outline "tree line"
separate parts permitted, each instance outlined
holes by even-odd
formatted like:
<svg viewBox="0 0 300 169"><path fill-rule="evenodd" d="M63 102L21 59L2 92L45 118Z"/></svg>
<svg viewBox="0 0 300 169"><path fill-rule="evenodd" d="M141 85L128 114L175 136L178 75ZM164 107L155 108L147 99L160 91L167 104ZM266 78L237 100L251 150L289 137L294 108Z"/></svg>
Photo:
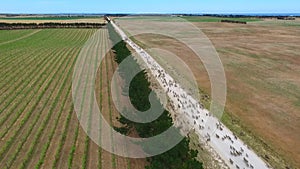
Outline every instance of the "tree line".
<svg viewBox="0 0 300 169"><path fill-rule="evenodd" d="M126 58L132 60L129 65L127 64L124 66L119 65L118 70L122 78L124 79L126 87L129 87L129 91L124 90L122 94L128 95L132 104L136 109L140 111L144 111L148 110L151 106L148 97L151 91L150 86L145 70L142 70L134 59L127 47L125 42L121 40L120 36L115 32L110 22L107 26L109 31L110 38L115 45L112 49L114 50L115 56L115 61L119 64ZM182 141L174 147L168 151L162 154L147 158L147 160L149 163L146 167L146 169L155 169L159 168L170 169L188 169L195 168L199 169L203 168L201 163L194 158L198 155L198 151L189 149L189 140L186 136ZM123 116L118 119L123 125L123 127L115 127L115 130L123 134L127 134L134 129L136 130L140 137L145 138L154 136L159 134L163 132L173 125L172 119L169 114L168 110L164 110L164 111L160 117L152 122L144 124L130 121ZM126 78L128 73L136 72L134 71L139 68L140 72L131 80ZM144 151L147 152L152 147L143 147ZM161 140L161 145L166 144L165 140ZM159 102L159 101L156 97L156 101ZM125 108L124 111L128 111Z"/></svg>
<svg viewBox="0 0 300 169"><path fill-rule="evenodd" d="M247 24L247 22L243 21L229 20L221 20L221 22L232 23L245 24Z"/></svg>
<svg viewBox="0 0 300 169"><path fill-rule="evenodd" d="M105 26L107 24L103 23L57 23L53 22L45 23L10 23L0 22L0 30L4 30L23 29L39 29L58 28L91 28L89 29L101 28Z"/></svg>

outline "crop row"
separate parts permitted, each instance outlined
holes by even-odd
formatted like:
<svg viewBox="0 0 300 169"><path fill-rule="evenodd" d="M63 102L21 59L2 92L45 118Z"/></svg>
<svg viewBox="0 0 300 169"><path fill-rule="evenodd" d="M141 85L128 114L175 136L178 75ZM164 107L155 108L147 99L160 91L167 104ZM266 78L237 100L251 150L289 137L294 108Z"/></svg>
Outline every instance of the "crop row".
<svg viewBox="0 0 300 169"><path fill-rule="evenodd" d="M11 122L10 126L6 126L6 130L0 134L0 138L3 138L13 125L14 123L25 109L28 108L29 103L36 97L33 96L35 96L42 86L47 77L47 73L46 72L50 73L48 69L54 65L50 65L52 64L56 64L57 60L58 62L58 57L52 57L54 58L49 57L50 60L44 60L46 61L42 64L40 66L41 69L37 69L38 73L38 74L34 76L36 80L31 79L31 85L29 86L34 86L36 87L32 89L29 87L24 87L25 91L21 90L22 91L17 91L15 92L15 96L9 99L8 102L9 103L15 102L14 103L11 108L11 110L7 109L8 105L3 108L0 112L1 113L5 110L7 114L2 115L0 122L1 126L3 122ZM22 97L17 101L16 102L15 98L22 93ZM7 120L9 116L13 116L12 115L14 116L12 120L10 121ZM17 108L21 103L24 106L17 110ZM11 113L11 112L15 112L16 113ZM47 65L47 66L44 65L48 64Z"/></svg>
<svg viewBox="0 0 300 169"><path fill-rule="evenodd" d="M33 126L32 126L33 128L30 128L30 132L29 130L28 133L27 133L25 138L26 138L25 140L23 136L22 138L24 139L19 150L21 149L24 144L27 140L26 140L30 134L31 134L33 129L35 127ZM36 124L37 120L39 120L41 116L41 114L40 112L37 118L36 117L35 123L32 124ZM52 95L54 95L54 92L53 92L47 101L47 103L49 102ZM57 80L56 79L55 86L59 85L59 81ZM14 160L17 156L19 152L18 150L17 154L16 154L12 157L14 157ZM45 104L42 109L41 111L44 111L42 110L46 109L46 104Z"/></svg>
<svg viewBox="0 0 300 169"><path fill-rule="evenodd" d="M42 71L43 65L47 63L51 57L48 56L51 56L57 52L55 49L53 52L49 54L49 51L45 51L42 53L46 52L46 59L43 60L43 54L36 56L42 58L43 63L42 61L41 63L37 62L36 65L39 67L35 68L29 65L29 68L27 76L20 73L21 77L23 77L27 80L25 81L21 81L18 83L14 85L9 85L15 88L11 89L10 88L10 93L3 97L3 102L4 102L7 104L0 106L3 107L0 111L0 115L4 110L7 112L9 112L7 108L12 102L14 102L13 107L14 110L18 105L20 102L24 102L24 98L29 95L28 92L33 90L31 86L39 86L35 83L40 80L38 78L41 76L45 75L45 72L47 69L44 68L45 71ZM18 97L20 93L22 97L18 98ZM0 120L0 124L1 122L6 120ZM58 55L56 55L52 57L54 58ZM35 82L33 79L34 77L36 80ZM10 98L6 98L9 96L11 96ZM22 79L18 77L16 77L19 79ZM39 73L40 74L35 74L35 73ZM16 100L18 100L17 102L16 104ZM42 74L40 73L43 72ZM6 118L1 118L4 119ZM0 125L1 127L1 123Z"/></svg>
<svg viewBox="0 0 300 169"><path fill-rule="evenodd" d="M18 63L15 61L20 61L21 64L23 64L22 61L24 62L28 61L21 57L25 54L26 55L32 51L38 49L43 50L51 47L51 44L49 47L49 41L56 37L69 35L62 32L59 32L54 34L48 31L42 31L42 32L35 36L29 37L28 39L24 39L4 46L0 46L3 55L0 57L2 58L1 63L4 64L0 67L5 69L1 70L1 71L6 70L11 67L5 67L9 64L7 63L12 63L13 65L17 65L14 63ZM43 45L43 44L47 44L47 45ZM46 41L44 40L47 39ZM17 51L19 52L14 52Z"/></svg>
<svg viewBox="0 0 300 169"><path fill-rule="evenodd" d="M28 53L32 53L32 55L30 56L34 56L34 53L31 51L37 50L46 49L50 47L46 45L45 46L41 44L41 41L48 38L51 41L50 36L51 38L68 35L69 34L63 34L63 32L58 33L51 36L50 32L46 32L39 33L39 36L31 37L23 41L19 41L11 44L8 46L0 46L1 50L2 50L3 54L1 62L1 68L3 68L3 70L7 71L7 68L12 70L12 67L7 65L10 64L15 65L19 65L17 61L22 64L27 61L26 58L23 58L24 53L26 56ZM20 66L16 68L20 69ZM24 44L22 43L27 42ZM43 43L48 43L46 42L45 42Z"/></svg>
<svg viewBox="0 0 300 169"><path fill-rule="evenodd" d="M61 106L58 112L58 116L56 116L55 114L56 119L50 121L53 121L56 123L52 124L48 124L49 120L50 119L45 119L48 121L46 123L42 123L43 127L40 131L45 130L46 124L51 127L50 134L48 137L47 141L43 146L42 152L40 156L39 160L35 167L35 168L39 168L43 163L46 156L47 151L49 147L54 134L61 116L63 109L65 106L65 104L69 97L71 87L69 82L71 81L71 73L73 69L72 69L75 63L77 57L73 57L78 55L78 51L79 50L75 49L70 50L73 52L66 54L66 56L71 56L72 59L67 62L66 65L67 66L64 70L66 71L62 74L66 75L66 78L65 78L59 91L54 100L54 102L50 109L49 113L53 114L54 108L55 110L56 105L60 105ZM28 153L32 156L35 148L35 147L33 143L29 149L33 151ZM67 91L67 94L62 96L60 95L65 91ZM41 138L37 137L36 137L35 141L39 140ZM64 87L67 83L68 85L66 89L64 89ZM49 118L50 118L55 115L50 115L49 114ZM62 102L62 104L58 104L58 102ZM73 59L72 63L69 62ZM76 36L78 37L80 35L76 35L75 38ZM31 159L30 157L26 159ZM57 79L61 79L63 78L59 78ZM72 109L69 107L68 107L68 108Z"/></svg>
<svg viewBox="0 0 300 169"><path fill-rule="evenodd" d="M11 111L4 109L7 114L8 115L2 115L2 118L0 119L5 119L7 118L6 116L14 115L17 116L24 111L25 108L28 108L27 104L28 105L31 101L31 99L36 98L35 95L37 95L38 91L41 90L42 86L47 78L47 74L43 76L40 76L43 74L36 74L38 75L34 81L33 80L33 84L36 86L34 88L30 90L28 86L28 90L22 94L24 97L22 101L16 102L14 104ZM47 66L44 67L41 72L44 73L46 72L51 73L48 71L47 70L53 66L50 64L54 64L57 62L57 58L52 58L54 59L49 61L51 62L48 62ZM23 107L18 110L15 110L15 106L16 108L21 102L23 105ZM0 136L1 140L5 135L5 132L7 132L6 130L3 134L2 132ZM10 126L8 127L6 126L7 131L9 128L10 130ZM20 94L20 92L18 92L14 95L16 95ZM15 113L9 113L13 111L15 111ZM45 65L41 65L42 68ZM25 99L25 96L27 96L27 99ZM6 121L9 122L7 119ZM12 124L9 125L13 125L13 122ZM29 91L30 93L30 94L28 93ZM10 101L11 102L15 100ZM6 120L2 120L4 121ZM39 72L39 69L38 70Z"/></svg>
<svg viewBox="0 0 300 169"><path fill-rule="evenodd" d="M18 30L13 32L9 30L2 30L0 33L1 38L0 42L0 46L3 42L4 43L8 41L14 40L27 35L35 31L36 30Z"/></svg>
<svg viewBox="0 0 300 169"><path fill-rule="evenodd" d="M3 65L1 75L0 91L1 95L0 106L0 139L2 140L0 151L0 166L4 165L8 168L25 168L29 167L42 168L46 163L48 156L54 159L49 164L52 164L52 168L59 168L59 162L62 158L61 153L67 140L71 140L72 148L65 150L69 151L68 168L74 168L73 160L81 158L81 168L88 168L88 160L98 160L97 168L102 168L102 150L100 146L97 151L97 158L90 156L93 151L90 146L91 140L87 135L82 143L78 143L79 131L80 125L77 120L73 121L74 110L70 101L71 91L71 81L74 66L80 49L86 40L95 30L74 31L70 29L70 31L52 30L42 30L39 36L30 37L27 44L22 40L11 43L12 46L21 48L16 52L12 52L14 56L9 58L9 50L0 56L1 60L0 65ZM103 85L107 85L108 94L106 98L100 91L100 109L102 105L103 98L108 99L109 117L110 124L112 124L112 117L113 113L110 92L110 64L114 71L113 58L105 58L105 63L100 67L101 73L106 73L107 79L100 78L100 89L102 89ZM94 37L94 42L89 46L97 48L87 50L87 57L91 54L98 54L108 47L108 39L106 30L102 30ZM84 90L84 94L90 99L82 101L81 108L90 100L88 120L88 128L87 133L91 131L92 108L94 100L93 93ZM82 63L95 67L98 61L87 58L83 58ZM83 150L84 154L80 155L75 153L78 144L84 144ZM60 46L56 40L60 38L66 43L66 46ZM112 154L112 159L113 168L116 168L116 157ZM75 130L68 130L73 122L77 123ZM68 136L68 131L72 131L72 135ZM2 45L0 49L5 47L9 45ZM58 134L59 130L63 133L59 136ZM99 135L99 141L101 141L101 135Z"/></svg>
<svg viewBox="0 0 300 169"><path fill-rule="evenodd" d="M49 110L45 110L47 111L46 117L41 124L36 133L32 142L31 140L31 145L29 148L29 150L26 155L25 158L22 163L20 168L22 169L27 167L27 165L29 161L32 157L34 149L35 149L39 139L43 133L44 130L50 119L55 108L58 103L59 99L59 95L61 94L64 89L65 83L64 83L59 86L61 87L56 87L54 88L59 90L58 91L57 95L54 95L55 92L51 92L52 97L56 98L54 100L54 101ZM67 67L69 62L71 58L69 58L65 65L64 69ZM59 78L57 80L61 79L63 75L63 73L61 73L61 74L57 72L56 74L60 74ZM66 61L67 57L65 57L64 62ZM57 69L60 70L62 69ZM59 117L61 116L56 116ZM59 82L58 84L60 84ZM65 99L67 99L66 97Z"/></svg>
<svg viewBox="0 0 300 169"><path fill-rule="evenodd" d="M55 121L55 123L52 127L50 134L47 141L44 146L42 152L40 156L39 162L36 164L35 168L40 168L44 161L46 154L47 151L49 147L54 134L57 127L57 125L60 120L61 115L63 110L65 106L65 104L69 98L69 95L71 90L71 86L69 84L67 87L67 91L66 95L62 96L63 100L63 101L60 108L59 113L59 114L54 121ZM68 81L66 80L70 80L72 69L69 68L65 70L68 70L67 75L63 82L62 87L59 89L63 89L59 91L54 101L55 106L60 100L60 96L64 90L63 90L65 85L66 86ZM76 58L75 58L72 64L70 64L71 66L75 64ZM54 110L50 110L50 112L52 111ZM69 64L68 62L67 65Z"/></svg>
<svg viewBox="0 0 300 169"><path fill-rule="evenodd" d="M28 130L25 134L22 132L24 134L19 143L16 147L18 148L16 150L15 148L15 153L16 154L12 155L11 163L13 162L21 149L23 145L26 141L33 129L34 129L35 125L35 124L38 120L40 116L40 114L38 114L31 122L27 128ZM12 137L6 143L4 147L5 149L3 150L7 150L10 147L18 133L22 133L18 131L25 125L25 124L28 120L31 114L32 113L28 113L21 122L19 127L18 128L14 133ZM46 91L46 87L44 90L43 88L42 94ZM39 102L40 100L43 97L38 97ZM33 106L36 107L37 104ZM34 110L34 108L31 109Z"/></svg>
<svg viewBox="0 0 300 169"><path fill-rule="evenodd" d="M33 112L44 96L45 93L52 82L57 73L61 68L65 60L61 60L56 55L49 54L46 58L51 60L46 60L42 61L49 66L47 67L43 64L39 64L41 68L43 67L44 72L37 69L34 71L40 74L33 74L32 76L36 77L34 83L29 77L30 85L34 88L29 88L32 94L21 92L16 92L20 94L27 97L21 97L23 102L22 105L24 106L15 117L12 121L11 125L13 125L18 117L25 109L28 110L26 114L22 115L22 119L18 120L18 124L14 125L13 132L10 132L10 138L5 142L4 146L1 146L0 154L1 158L0 159L3 159L4 155L10 148L13 143L18 143L14 150L15 151L14 156L9 156L12 157L6 164L10 164L7 166L10 166L16 158L20 149L21 149L23 145L32 131L34 127L36 122L40 119L40 113L35 113L33 117L36 117L29 122L31 123L28 127L26 126L27 133L22 132L23 138L17 142L15 141L15 137L19 134L21 134L20 129L26 130L22 128L26 125L28 119L32 116ZM13 108L11 112L14 112L15 108L19 108L18 104L14 103ZM1 134L1 138L4 138L8 130L6 130ZM34 104L30 104L33 98L37 100ZM54 65L57 69L58 68L56 72L53 72ZM44 105L45 108L50 97L49 97ZM5 113L9 114L6 109L3 109ZM66 59L69 57L61 56L62 58ZM61 64L59 65L56 63L60 60ZM51 75L48 73L52 73L52 77L48 75ZM61 52L65 52L64 48ZM5 116L4 120L2 121L6 121ZM45 71L49 69L51 71ZM38 97L34 97L35 94ZM74 49L70 49L71 51ZM30 150L29 153L30 155Z"/></svg>
<svg viewBox="0 0 300 169"><path fill-rule="evenodd" d="M51 49L47 49L46 47L44 51L42 47L42 49L38 49L43 52L43 53L38 53L32 56L33 59L24 59L21 55L20 60L22 61L16 64L14 63L18 68L19 66L19 70L14 70L14 72L13 73L9 71L8 70L8 75L9 73L10 77L5 74L3 76L7 82L6 84L7 88L3 89L1 88L2 93L0 94L3 95L7 95L5 96L7 97L2 99L7 100L5 99L13 94L10 94L16 90L17 86L18 88L21 84L23 86L28 83L24 82L24 79L28 81L28 77L29 78L32 76L34 76L34 72L38 72L35 69L35 67L38 67L40 63L38 62L43 61L49 56L49 52L54 51L56 50ZM7 64L7 67L12 67L11 65ZM9 91L10 93L4 93L5 91ZM46 57L42 54L45 53L46 53ZM24 67L21 65L26 65L26 67ZM16 88L12 89L10 88L14 87ZM11 85L11 84L15 84L16 85ZM25 69L26 71L23 70Z"/></svg>
<svg viewBox="0 0 300 169"><path fill-rule="evenodd" d="M49 65L51 65L50 70L54 69L53 65L58 67L54 74L53 72L52 75L53 76L44 76L44 79L39 79L45 83L44 88L40 89L42 90L41 92L37 92L38 96L37 97L37 101L32 105L31 109L27 112L25 116L21 121L21 122L18 126L14 126L17 128L14 132L12 136L6 143L4 147L2 147L0 156L0 158L2 154L3 156L3 152L7 151L10 147L13 142L17 136L17 134L21 133L20 131L27 122L30 117L33 113L32 113L35 109L44 95L50 85L55 78L53 78L58 71L61 66L63 62L59 65L54 64L50 62ZM41 113L38 113L33 120L33 122L32 120L29 128L28 126L28 131L23 138L24 139L23 142L20 142L21 148L24 143L39 119ZM42 110L46 107L48 100L49 102L50 97L48 97L48 98L42 109ZM47 81L46 79L48 79L48 83Z"/></svg>
<svg viewBox="0 0 300 169"><path fill-rule="evenodd" d="M66 140L67 135L67 131L70 121L73 111L74 110L72 106L69 112L63 128L64 128L63 131L60 141L55 153L55 158L52 165L52 168L57 168L58 163L62 149L64 144ZM78 126L77 128L77 132L75 134L75 138L77 139L73 139L76 141L77 140L78 132ZM72 150L74 150L76 149L72 147ZM85 37L81 39L86 39L86 37ZM90 34L85 34L88 35ZM77 61L77 56L76 59Z"/></svg>
<svg viewBox="0 0 300 169"><path fill-rule="evenodd" d="M27 69L37 66L39 60L44 59L46 57L42 55L37 57L37 55L41 52L49 53L49 51L57 50L44 45L46 46L34 46L22 48L22 51L26 53L25 54L19 53L18 60L12 61L5 63L4 70L1 72L3 75L1 80L4 81L4 79L7 83L5 84L11 84L13 83L9 81L12 79L20 81L23 81L27 76L31 74ZM3 92L6 90L3 91L2 86L1 88L1 92ZM23 75L19 77L21 78L15 78L20 75ZM46 33L45 39L48 35ZM48 52L45 52L45 50L48 50ZM16 83L17 81L13 82ZM32 64L35 63L37 64Z"/></svg>
<svg viewBox="0 0 300 169"><path fill-rule="evenodd" d="M84 154L82 160L82 167L80 168L86 169L87 167L87 163L89 152L90 140L89 135L91 127L90 122L91 122L91 118L93 102L92 97L93 99L93 91L89 91L92 93L87 93L87 97L88 95L91 100L88 100L89 106L88 122L87 130L87 134L85 139ZM98 55L97 51L100 49L98 49L99 43L99 39L101 39L101 37L98 37L96 40L95 47L96 45L96 50L93 48L91 48L91 52L92 57L88 59L90 60L89 65L92 67L94 61L94 67L97 62L92 59L90 59ZM91 74L90 69L89 70L88 74ZM87 80L89 79L86 79L86 86L87 84ZM91 76L87 76L87 78L89 77ZM85 95L84 98L86 98Z"/></svg>
<svg viewBox="0 0 300 169"><path fill-rule="evenodd" d="M73 140L74 140L69 154L68 163L68 168L70 169L72 168L74 155L76 148L76 143L78 138L79 130L79 123L78 123L75 130L75 135ZM79 70L73 70L76 71L80 71L80 73L79 77L82 77L83 76L82 72L85 70L83 70L84 66ZM84 100L82 100L79 112L81 112L83 108L84 102ZM78 87L75 90L75 97L77 97L77 91L79 91L79 85L80 87L79 83L76 87ZM87 60L89 59L85 58L83 58L83 62L84 62L83 65L85 65ZM86 92L86 87L84 87L83 96L85 96ZM78 120L80 120L81 116L81 114L78 115ZM86 51L83 52L88 52L89 51L89 47ZM86 58L89 54L85 53ZM82 60L78 60L78 62L82 61ZM88 79L85 79L85 83L86 81ZM93 46L92 44L91 46Z"/></svg>
<svg viewBox="0 0 300 169"><path fill-rule="evenodd" d="M109 73L108 68L108 64L107 57L109 56L106 56L105 58L106 62L105 60L106 75L107 77L106 81L108 90L107 95L108 93L107 97L108 101L109 113L109 117L110 125L113 125L112 118L112 111L111 98L110 93L111 95L110 84ZM113 168L116 168L116 158L114 154L112 154L112 162ZM113 129L111 127L111 136L110 136L112 141L113 141L113 137L112 132ZM114 146L112 143L112 151L114 151Z"/></svg>

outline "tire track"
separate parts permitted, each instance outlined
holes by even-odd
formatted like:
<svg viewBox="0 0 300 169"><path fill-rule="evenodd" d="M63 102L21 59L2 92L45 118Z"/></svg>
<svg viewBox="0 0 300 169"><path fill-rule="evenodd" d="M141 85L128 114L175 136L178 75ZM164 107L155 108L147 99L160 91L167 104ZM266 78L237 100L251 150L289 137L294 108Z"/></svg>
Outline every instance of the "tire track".
<svg viewBox="0 0 300 169"><path fill-rule="evenodd" d="M29 37L41 31L42 30L37 30L33 32L26 35L13 40L8 41L0 43L0 46L3 45L18 41Z"/></svg>

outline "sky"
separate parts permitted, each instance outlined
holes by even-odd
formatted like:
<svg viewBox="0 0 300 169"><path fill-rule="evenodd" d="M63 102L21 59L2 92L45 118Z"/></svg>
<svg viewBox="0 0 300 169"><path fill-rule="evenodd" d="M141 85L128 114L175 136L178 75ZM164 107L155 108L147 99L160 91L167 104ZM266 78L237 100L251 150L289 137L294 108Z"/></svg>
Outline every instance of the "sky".
<svg viewBox="0 0 300 169"><path fill-rule="evenodd" d="M300 13L300 0L109 0L105 1L101 0L3 0L0 4L0 13Z"/></svg>

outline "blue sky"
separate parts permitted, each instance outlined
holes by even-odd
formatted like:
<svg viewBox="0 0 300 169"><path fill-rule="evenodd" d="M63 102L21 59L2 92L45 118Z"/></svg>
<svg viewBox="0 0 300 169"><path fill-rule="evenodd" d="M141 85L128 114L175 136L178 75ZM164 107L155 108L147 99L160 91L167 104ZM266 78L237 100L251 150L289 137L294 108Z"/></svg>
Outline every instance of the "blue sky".
<svg viewBox="0 0 300 169"><path fill-rule="evenodd" d="M266 13L300 13L300 0L109 0L105 1L101 0L5 0L0 3L0 13L178 13L243 13L259 13L261 12Z"/></svg>

